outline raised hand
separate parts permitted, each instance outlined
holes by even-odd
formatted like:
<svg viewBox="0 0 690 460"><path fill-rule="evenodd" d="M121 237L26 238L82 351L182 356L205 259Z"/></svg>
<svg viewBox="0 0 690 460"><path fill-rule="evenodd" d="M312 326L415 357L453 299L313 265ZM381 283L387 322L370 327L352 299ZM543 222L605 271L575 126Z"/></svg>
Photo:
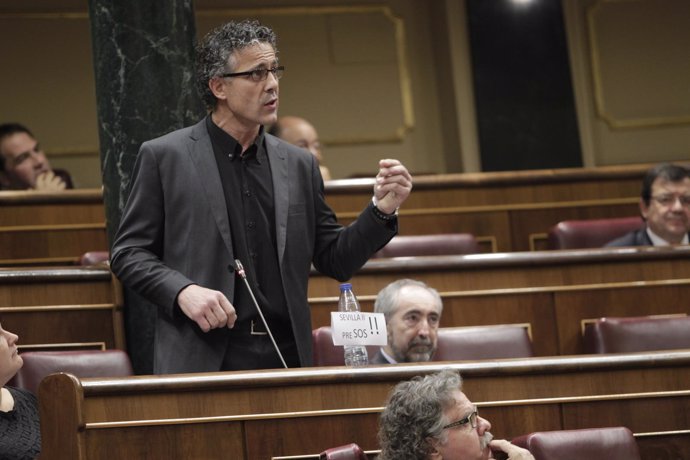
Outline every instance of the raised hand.
<svg viewBox="0 0 690 460"><path fill-rule="evenodd" d="M391 214L406 200L410 193L412 188L412 177L406 168L400 161L393 159L384 159L379 161L379 171L376 177L376 182L374 186L374 194L378 208L382 213Z"/></svg>

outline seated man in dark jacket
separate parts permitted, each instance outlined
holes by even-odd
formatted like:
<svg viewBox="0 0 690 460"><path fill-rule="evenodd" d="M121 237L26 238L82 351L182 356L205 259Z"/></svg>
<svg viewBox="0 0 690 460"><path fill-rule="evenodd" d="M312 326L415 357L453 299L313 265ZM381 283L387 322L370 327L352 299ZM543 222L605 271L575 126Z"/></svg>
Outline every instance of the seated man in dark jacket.
<svg viewBox="0 0 690 460"><path fill-rule="evenodd" d="M690 230L690 171L683 167L667 163L663 163L653 168L647 172L643 181L640 203L640 211L646 222L645 226L608 243L606 246L663 246L683 244L688 244L688 234Z"/></svg>

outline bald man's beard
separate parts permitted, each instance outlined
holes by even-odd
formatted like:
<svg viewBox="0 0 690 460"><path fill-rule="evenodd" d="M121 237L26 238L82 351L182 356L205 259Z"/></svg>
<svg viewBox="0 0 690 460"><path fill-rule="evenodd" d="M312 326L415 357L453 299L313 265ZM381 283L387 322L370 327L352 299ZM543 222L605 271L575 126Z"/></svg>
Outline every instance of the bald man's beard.
<svg viewBox="0 0 690 460"><path fill-rule="evenodd" d="M395 358L398 363L413 362L423 362L430 361L436 350L436 344L434 344L430 338L423 339L417 337L410 341L405 349L398 348L390 335L389 336L388 341Z"/></svg>

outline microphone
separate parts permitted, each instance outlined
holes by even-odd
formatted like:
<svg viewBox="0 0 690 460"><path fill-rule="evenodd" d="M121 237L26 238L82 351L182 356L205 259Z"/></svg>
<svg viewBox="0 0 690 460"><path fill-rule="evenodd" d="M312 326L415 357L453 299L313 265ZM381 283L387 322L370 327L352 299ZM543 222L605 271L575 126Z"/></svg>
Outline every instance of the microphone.
<svg viewBox="0 0 690 460"><path fill-rule="evenodd" d="M247 288L256 309L260 317L276 351L285 369L289 368L288 367L277 344L260 307L248 282L244 268L239 259L235 259L234 264L230 264L229 269L237 273L244 282Z"/></svg>

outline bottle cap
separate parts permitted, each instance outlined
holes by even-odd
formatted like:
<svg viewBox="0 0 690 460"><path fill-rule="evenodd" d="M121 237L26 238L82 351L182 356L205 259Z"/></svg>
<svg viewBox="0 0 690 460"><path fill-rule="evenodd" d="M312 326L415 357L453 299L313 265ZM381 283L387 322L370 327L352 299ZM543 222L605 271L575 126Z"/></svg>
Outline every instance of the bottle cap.
<svg viewBox="0 0 690 460"><path fill-rule="evenodd" d="M352 288L352 284L350 283L343 283L341 284L340 285L340 291L350 290Z"/></svg>

